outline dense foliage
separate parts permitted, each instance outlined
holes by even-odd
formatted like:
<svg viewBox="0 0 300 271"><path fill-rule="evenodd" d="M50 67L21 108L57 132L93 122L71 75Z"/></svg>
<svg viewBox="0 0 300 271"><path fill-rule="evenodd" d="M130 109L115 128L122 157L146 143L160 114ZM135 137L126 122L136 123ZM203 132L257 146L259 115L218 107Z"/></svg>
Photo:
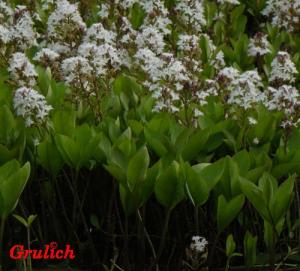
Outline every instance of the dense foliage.
<svg viewBox="0 0 300 271"><path fill-rule="evenodd" d="M300 0L217 0L129 0L93 1L42 0L34 1L0 0L0 213L1 217L0 252L3 270L9 270L17 265L20 270L31 270L31 265L44 268L50 264L100 270L228 270L232 266L240 266L242 270L256 269L279 270L290 267L299 270L300 222L300 200L298 176L300 172L300 34ZM9 260L8 251L13 244L22 242L33 248L38 248L54 240L61 245L70 244L76 249L76 259L72 262L27 261L22 263Z"/></svg>

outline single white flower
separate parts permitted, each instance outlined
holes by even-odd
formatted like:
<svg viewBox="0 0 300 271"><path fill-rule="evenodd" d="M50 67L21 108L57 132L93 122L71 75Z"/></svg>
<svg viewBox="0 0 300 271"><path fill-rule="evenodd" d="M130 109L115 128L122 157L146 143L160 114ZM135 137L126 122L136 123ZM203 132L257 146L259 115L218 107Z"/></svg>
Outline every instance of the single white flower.
<svg viewBox="0 0 300 271"><path fill-rule="evenodd" d="M254 144L257 145L259 144L259 139L258 138L254 138L253 141Z"/></svg>
<svg viewBox="0 0 300 271"><path fill-rule="evenodd" d="M256 119L252 117L248 117L249 124L252 126L257 124L257 120Z"/></svg>

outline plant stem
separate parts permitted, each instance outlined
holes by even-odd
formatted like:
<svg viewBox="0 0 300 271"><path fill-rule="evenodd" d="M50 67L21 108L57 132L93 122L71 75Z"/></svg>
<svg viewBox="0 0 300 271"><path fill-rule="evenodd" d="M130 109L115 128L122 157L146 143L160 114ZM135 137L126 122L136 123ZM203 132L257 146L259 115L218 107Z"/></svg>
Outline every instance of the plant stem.
<svg viewBox="0 0 300 271"><path fill-rule="evenodd" d="M165 243L165 241L167 233L169 222L171 211L171 209L168 209L165 220L163 229L162 236L159 247L158 252L156 256L155 260L151 265L149 269L150 270L152 270L154 266L154 265L158 265L159 260L162 254Z"/></svg>
<svg viewBox="0 0 300 271"><path fill-rule="evenodd" d="M27 244L29 251L30 249L30 229L31 228L27 227ZM28 270L31 271L32 271L32 267L31 256L30 253L27 261Z"/></svg>
<svg viewBox="0 0 300 271"><path fill-rule="evenodd" d="M149 244L152 254L155 260L157 257L153 244L145 226L141 215L139 209L137 209L137 214L142 226L143 226L143 229L146 236L146 238ZM156 271L159 271L159 267L157 263L156 266Z"/></svg>
<svg viewBox="0 0 300 271"><path fill-rule="evenodd" d="M269 262L271 270L272 271L276 270L275 269L275 237L276 239L274 230L272 230L272 239L273 237L272 247L270 249L269 258Z"/></svg>
<svg viewBox="0 0 300 271"><path fill-rule="evenodd" d="M69 186L73 194L74 202L74 204L76 204L79 210L79 214L81 218L83 226L87 236L88 242L93 256L99 263L99 257L97 253L96 247L94 243L90 232L88 226L85 216L82 209L81 208L81 204L77 188L74 187L69 179L70 178L66 178ZM77 181L78 175L78 171L76 171L75 180L76 183Z"/></svg>
<svg viewBox="0 0 300 271"><path fill-rule="evenodd" d="M225 271L228 271L230 266L230 259L232 258L228 257L226 263Z"/></svg>
<svg viewBox="0 0 300 271"><path fill-rule="evenodd" d="M194 215L195 217L195 225L196 229L195 229L196 231L197 236L199 233L199 210L198 208L200 207L196 206L195 207Z"/></svg>

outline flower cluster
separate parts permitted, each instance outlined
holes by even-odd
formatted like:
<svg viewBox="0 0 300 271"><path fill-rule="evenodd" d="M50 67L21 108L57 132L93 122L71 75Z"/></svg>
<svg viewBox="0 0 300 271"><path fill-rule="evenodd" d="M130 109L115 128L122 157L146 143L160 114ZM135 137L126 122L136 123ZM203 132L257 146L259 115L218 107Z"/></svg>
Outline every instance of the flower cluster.
<svg viewBox="0 0 300 271"><path fill-rule="evenodd" d="M47 26L48 47L54 51L60 54L65 54L67 55L75 49L77 48L78 41L80 41L86 30L86 26L79 12L76 4L71 4L66 0L58 0L56 3L56 8L51 14L48 19Z"/></svg>
<svg viewBox="0 0 300 271"><path fill-rule="evenodd" d="M290 56L287 52L279 51L277 55L273 60L271 64L271 70L269 78L269 81L274 84L280 85L284 83L291 83L295 82L295 76L298 72L295 65L291 60Z"/></svg>
<svg viewBox="0 0 300 271"><path fill-rule="evenodd" d="M34 60L40 62L44 62L46 63L55 61L61 56L58 53L48 48L43 48L38 52L37 53L33 59Z"/></svg>
<svg viewBox="0 0 300 271"><path fill-rule="evenodd" d="M270 45L267 39L267 35L261 32L259 32L255 34L254 37L250 39L250 41L248 50L248 54L255 57L258 56L262 56L267 54L271 52L270 47Z"/></svg>
<svg viewBox="0 0 300 271"><path fill-rule="evenodd" d="M12 28L11 29L11 38L13 42L17 45L20 50L24 50L33 46L37 45L37 41L38 35L34 28L34 23L31 16L29 12L25 6L18 6L14 14L15 22Z"/></svg>
<svg viewBox="0 0 300 271"><path fill-rule="evenodd" d="M205 251L206 247L208 244L207 240L203 237L199 236L193 236L192 239L192 243L190 245L190 249L198 253L201 253Z"/></svg>
<svg viewBox="0 0 300 271"><path fill-rule="evenodd" d="M271 21L274 26L278 26L283 28L289 32L299 30L300 23L299 18L300 20L300 4L298 0L268 0L266 8L262 11L262 14L272 18L272 21Z"/></svg>
<svg viewBox="0 0 300 271"><path fill-rule="evenodd" d="M188 270L199 270L206 269L207 265L206 260L207 262L207 247L208 243L206 239L204 237L198 236L193 236L190 244L188 248L186 248L186 258L187 262L183 262L188 266Z"/></svg>
<svg viewBox="0 0 300 271"><path fill-rule="evenodd" d="M13 104L15 111L18 116L22 116L25 120L25 124L28 128L33 125L38 125L43 123L48 115L52 107L45 102L45 97L34 90L30 88L24 87L16 89L13 100Z"/></svg>
<svg viewBox="0 0 300 271"><path fill-rule="evenodd" d="M18 53L13 54L10 61L9 71L12 79L15 83L16 85L23 86L33 87L36 83L36 80L37 74L35 70L34 65L30 62L25 54L20 52L16 52Z"/></svg>
<svg viewBox="0 0 300 271"><path fill-rule="evenodd" d="M49 105L47 103L44 96L40 94L35 90L33 88L36 84L37 73L36 72L33 64L29 60L25 54L21 52L18 52L13 54L10 60L10 64L8 69L10 73L10 76L13 81L15 85L19 87L14 93L13 101L13 105L17 116L22 116L25 120L25 125L28 127L35 125L39 125L43 123L48 115L52 107Z"/></svg>
<svg viewBox="0 0 300 271"><path fill-rule="evenodd" d="M17 6L14 10L7 4L0 0L0 47L11 45L12 43L17 50L23 51L33 46L37 45L37 39L39 36L34 27L34 22L30 13L26 6Z"/></svg>
<svg viewBox="0 0 300 271"><path fill-rule="evenodd" d="M62 70L64 74L64 78L66 83L69 85L73 86L74 88L86 90L89 86L89 77L92 70L91 66L89 64L87 59L83 57L77 56L79 57L71 57L64 60L62 64Z"/></svg>
<svg viewBox="0 0 300 271"><path fill-rule="evenodd" d="M261 91L262 85L262 81L259 75L256 70L251 70L240 74L233 80L228 87L230 91L228 98L228 104L236 105L246 110L252 108L256 104L265 102L265 94Z"/></svg>
<svg viewBox="0 0 300 271"><path fill-rule="evenodd" d="M180 15L181 19L185 22L188 27L190 27L197 33L201 32L202 29L205 24L206 26L206 21L204 15L204 10L203 1L201 0L183 0L178 2L175 8L175 9Z"/></svg>

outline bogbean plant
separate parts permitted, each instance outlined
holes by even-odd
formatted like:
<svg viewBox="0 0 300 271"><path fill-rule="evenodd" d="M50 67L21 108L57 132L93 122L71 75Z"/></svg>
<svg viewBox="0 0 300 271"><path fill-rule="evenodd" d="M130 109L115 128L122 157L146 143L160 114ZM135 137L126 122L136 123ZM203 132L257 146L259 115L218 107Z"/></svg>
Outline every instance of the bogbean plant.
<svg viewBox="0 0 300 271"><path fill-rule="evenodd" d="M283 266L297 266L300 245L299 216L300 204L298 178L300 162L299 34L300 4L295 0L270 0L266 1L224 0L213 1L199 0L151 0L73 1L61 0L17 1L0 1L0 177L1 249L6 250L18 238L22 240L22 233L14 221L7 220L13 227L3 228L8 216L21 200L15 212L24 217L36 212L38 219L27 231L28 236L31 229L37 242L28 242L28 246L38 246L54 240L70 243L76 247L77 255L75 265L87 266L95 270L204 270L218 267L228 270L233 265L262 268L267 265L270 270L278 270ZM30 182L20 198L29 175L29 162L31 166Z"/></svg>

